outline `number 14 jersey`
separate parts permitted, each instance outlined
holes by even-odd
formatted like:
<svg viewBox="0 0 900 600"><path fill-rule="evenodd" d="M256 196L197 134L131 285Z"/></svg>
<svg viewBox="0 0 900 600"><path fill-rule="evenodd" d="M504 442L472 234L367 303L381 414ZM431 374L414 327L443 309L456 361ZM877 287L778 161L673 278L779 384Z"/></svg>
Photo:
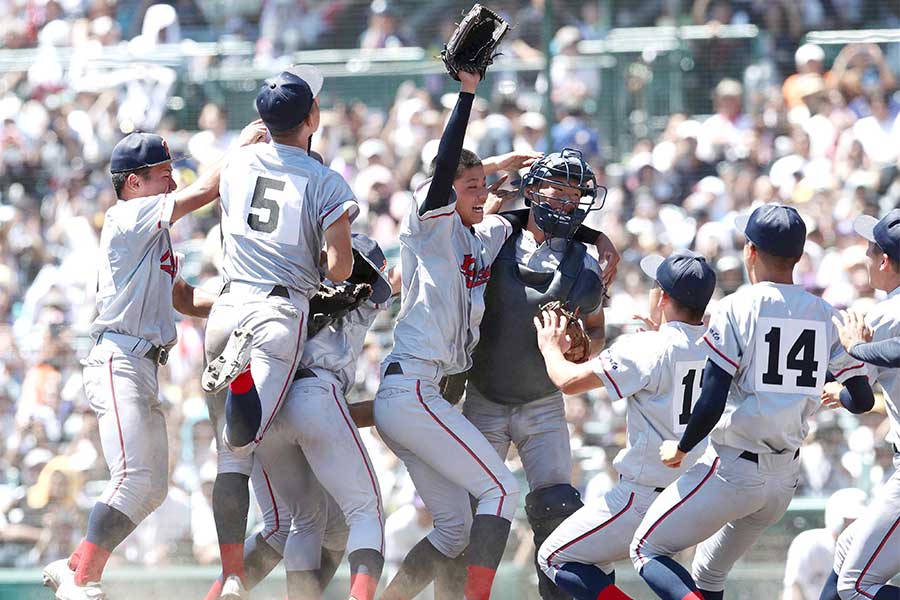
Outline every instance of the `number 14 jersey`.
<svg viewBox="0 0 900 600"><path fill-rule="evenodd" d="M742 289L724 299L717 308L704 339L710 360L733 376L724 414L711 435L712 442L755 453L774 453L793 452L800 447L809 430L808 418L818 409L826 375L829 370L839 382L867 373L865 365L848 355L841 344L837 330L831 319L836 312L830 304L795 285L762 282Z"/></svg>
<svg viewBox="0 0 900 600"><path fill-rule="evenodd" d="M352 222L359 211L353 192L342 176L310 157L302 148L274 143L248 145L232 153L223 167L220 183L224 245L223 275L226 281L239 281L269 285L285 285L310 296L317 290L321 279L319 266L325 231L347 211Z"/></svg>

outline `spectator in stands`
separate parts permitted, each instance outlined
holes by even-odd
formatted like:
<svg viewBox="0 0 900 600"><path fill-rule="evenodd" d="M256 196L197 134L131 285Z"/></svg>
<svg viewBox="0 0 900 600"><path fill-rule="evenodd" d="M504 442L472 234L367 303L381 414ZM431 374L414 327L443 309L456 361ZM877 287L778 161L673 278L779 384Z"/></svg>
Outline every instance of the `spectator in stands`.
<svg viewBox="0 0 900 600"><path fill-rule="evenodd" d="M716 85L713 98L715 113L702 123L697 135L697 157L702 161L714 163L724 159L733 160L740 156L746 156L748 147L749 133L752 126L752 119L742 111L743 87L738 81L731 79L723 79Z"/></svg>

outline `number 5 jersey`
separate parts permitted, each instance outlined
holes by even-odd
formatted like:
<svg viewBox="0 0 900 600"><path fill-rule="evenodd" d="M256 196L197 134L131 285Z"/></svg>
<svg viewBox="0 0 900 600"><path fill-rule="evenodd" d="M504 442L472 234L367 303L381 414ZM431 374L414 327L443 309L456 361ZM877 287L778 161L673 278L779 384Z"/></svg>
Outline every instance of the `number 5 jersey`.
<svg viewBox="0 0 900 600"><path fill-rule="evenodd" d="M865 365L849 356L842 346L832 316L837 313L830 304L794 285L762 282L742 289L726 298L719 304L704 339L710 360L734 377L728 394L725 411L711 435L712 442L755 453L776 453L793 452L799 448L809 429L807 419L819 408L821 392L830 371L839 383L855 376L868 375Z"/></svg>
<svg viewBox="0 0 900 600"><path fill-rule="evenodd" d="M324 240L324 232L347 211L352 222L359 211L353 192L341 175L311 158L302 148L274 143L249 145L230 154L222 170L220 185L224 247L223 275L225 280L288 286L311 297L320 284L319 262Z"/></svg>

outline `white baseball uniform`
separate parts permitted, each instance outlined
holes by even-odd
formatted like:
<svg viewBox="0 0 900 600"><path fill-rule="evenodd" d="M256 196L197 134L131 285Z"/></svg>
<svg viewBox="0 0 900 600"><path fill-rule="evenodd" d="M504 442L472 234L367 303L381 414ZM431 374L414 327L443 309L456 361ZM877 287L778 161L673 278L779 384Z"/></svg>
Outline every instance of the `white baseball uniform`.
<svg viewBox="0 0 900 600"><path fill-rule="evenodd" d="M345 396L355 381L357 359L362 350L367 332L382 306L366 303L336 323L323 329L307 341L301 361L301 369L291 387L284 407L274 421L270 433L256 449L256 457L265 466L276 493L286 499L290 512L297 516L309 515L312 501L307 489L309 478L321 484L320 497L331 496L345 518L349 529L348 552L366 548L384 552L383 512L379 488L375 470L348 410ZM319 543L324 529L315 521L319 516L313 512L305 527L298 523L292 525L285 556L288 570L309 570L318 566L318 547L314 556L316 563L311 568L292 555L311 556L302 546L315 545L317 530ZM298 476L308 470L313 476Z"/></svg>
<svg viewBox="0 0 900 600"><path fill-rule="evenodd" d="M174 205L174 195L164 194L118 202L107 210L100 238L101 255L97 299L98 314L89 331L96 344L82 364L85 393L98 418L102 449L110 472L110 479L100 501L122 512L136 525L163 502L167 494L168 472L168 450L165 420L159 401L157 371L158 361L176 341L176 334L172 292L179 265L171 243L169 227Z"/></svg>
<svg viewBox="0 0 900 600"><path fill-rule="evenodd" d="M627 443L613 461L621 481L596 504L588 504L566 519L542 545L538 554L539 565L552 580L559 565L572 562L596 565L608 574L613 570L613 562L627 558L630 542L647 509L663 488L671 483L703 454L706 444L699 445L687 456L680 469L668 469L659 459L659 448L663 441L677 438L684 430L700 391L703 369L707 360L703 338L706 327L671 321L661 325L658 331L649 331L622 337L592 361L593 369L613 399L627 399Z"/></svg>
<svg viewBox="0 0 900 600"><path fill-rule="evenodd" d="M793 600L792 590L793 586L799 587L805 600L818 600L821 590L831 572L831 564L835 546L835 537L829 529L824 528L802 531L796 536L789 547L785 563L784 584L784 600Z"/></svg>
<svg viewBox="0 0 900 600"><path fill-rule="evenodd" d="M711 436L711 444L703 458L671 485L652 504L633 539L630 554L637 570L655 556L669 556L700 542L691 574L701 590L722 591L728 574L736 560L754 543L761 533L783 516L797 487L799 472L799 448L808 432L808 417L818 409L827 371L831 371L839 382L866 373L866 366L846 354L831 318L836 313L829 304L798 286L763 282L747 287L722 300L704 338L709 359L733 377L723 414Z"/></svg>
<svg viewBox="0 0 900 600"><path fill-rule="evenodd" d="M224 252L223 271L227 289L217 300L209 316L209 328L219 333L243 327L252 333L251 373L262 407L261 421L256 435L248 450L258 443L271 425L292 380L306 334L305 318L308 312L308 300L318 288L321 278L318 265L325 231L346 212L352 220L359 212L352 191L340 175L324 166L298 147L272 143L246 146L231 154L223 167L220 188L223 217ZM212 358L211 347L223 347L224 341L210 338L207 334L207 354Z"/></svg>
<svg viewBox="0 0 900 600"><path fill-rule="evenodd" d="M882 387L890 425L887 441L895 448L894 466L896 470L878 492L867 511L840 535L835 554L834 571L839 574L838 592L842 600L873 598L880 588L900 572L900 369L890 369L868 365L869 370L873 377ZM900 287L890 293L887 299L879 303L868 312L865 319L873 332L873 341L880 341L900 336Z"/></svg>
<svg viewBox="0 0 900 600"><path fill-rule="evenodd" d="M484 287L490 275L490 265L513 229L508 221L499 215L485 215L483 222L467 229L455 210L455 201L420 215L417 206L426 198L429 181L419 188L401 227L402 305L394 332L394 348L382 365L382 381L375 400L374 415L378 431L392 451L403 460L420 495L434 517L435 528L428 537L433 546L446 556L455 557L467 546L472 517L469 493L478 500L477 513L512 519L518 495L518 483L485 437L454 407L441 398L438 383L444 375L459 373L471 367L471 353L479 339L479 326L484 310ZM403 373L385 374L395 364Z"/></svg>

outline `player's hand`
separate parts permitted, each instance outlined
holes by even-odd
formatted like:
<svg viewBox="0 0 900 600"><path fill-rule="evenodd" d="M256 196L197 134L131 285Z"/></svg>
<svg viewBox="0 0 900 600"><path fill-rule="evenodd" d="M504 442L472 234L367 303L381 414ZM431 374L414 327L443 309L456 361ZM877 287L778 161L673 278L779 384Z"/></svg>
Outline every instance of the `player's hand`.
<svg viewBox="0 0 900 600"><path fill-rule="evenodd" d="M244 127L239 136L238 141L239 146L245 146L263 142L268 138L268 129L260 118Z"/></svg>
<svg viewBox="0 0 900 600"><path fill-rule="evenodd" d="M508 198L516 194L517 191L513 189L500 189L501 185L508 179L508 175L503 175L493 184L487 188L488 196L484 205L484 214L496 214L500 212L503 202Z"/></svg>
<svg viewBox="0 0 900 600"><path fill-rule="evenodd" d="M670 468L679 468L686 454L678 448L678 442L674 440L666 440L661 445L659 451L660 458L665 465Z"/></svg>
<svg viewBox="0 0 900 600"><path fill-rule="evenodd" d="M602 274L602 278L604 285L608 290L616 277L618 265L621 259L621 257L613 242L605 234L601 232L595 244L601 261L605 262Z"/></svg>
<svg viewBox="0 0 900 600"><path fill-rule="evenodd" d="M545 155L539 152L516 152L514 151L494 157L494 165L497 170L512 171L517 171L522 168L529 167L536 161Z"/></svg>
<svg viewBox="0 0 900 600"><path fill-rule="evenodd" d="M481 80L481 75L477 72L472 72L461 70L457 72L461 83L461 91L474 94L478 84Z"/></svg>
<svg viewBox="0 0 900 600"><path fill-rule="evenodd" d="M837 382L826 383L821 394L821 405L826 408L833 410L843 407L840 401L840 393L843 389L843 385Z"/></svg>
<svg viewBox="0 0 900 600"><path fill-rule="evenodd" d="M842 345L848 350L858 343L867 343L871 341L872 337L872 330L865 324L864 317L860 314L856 312L843 310L841 313L842 320L833 315L832 320L838 331Z"/></svg>
<svg viewBox="0 0 900 600"><path fill-rule="evenodd" d="M547 351L558 350L562 355L566 353L571 345L571 340L566 334L568 321L564 316L559 318L556 313L548 311L542 311L540 317L534 317L534 323L537 330L537 336L539 349L544 353Z"/></svg>
<svg viewBox="0 0 900 600"><path fill-rule="evenodd" d="M656 331L659 329L660 323L655 321L649 316L645 316L637 314L633 314L632 318L640 321L644 324L644 328L639 329L639 331Z"/></svg>

